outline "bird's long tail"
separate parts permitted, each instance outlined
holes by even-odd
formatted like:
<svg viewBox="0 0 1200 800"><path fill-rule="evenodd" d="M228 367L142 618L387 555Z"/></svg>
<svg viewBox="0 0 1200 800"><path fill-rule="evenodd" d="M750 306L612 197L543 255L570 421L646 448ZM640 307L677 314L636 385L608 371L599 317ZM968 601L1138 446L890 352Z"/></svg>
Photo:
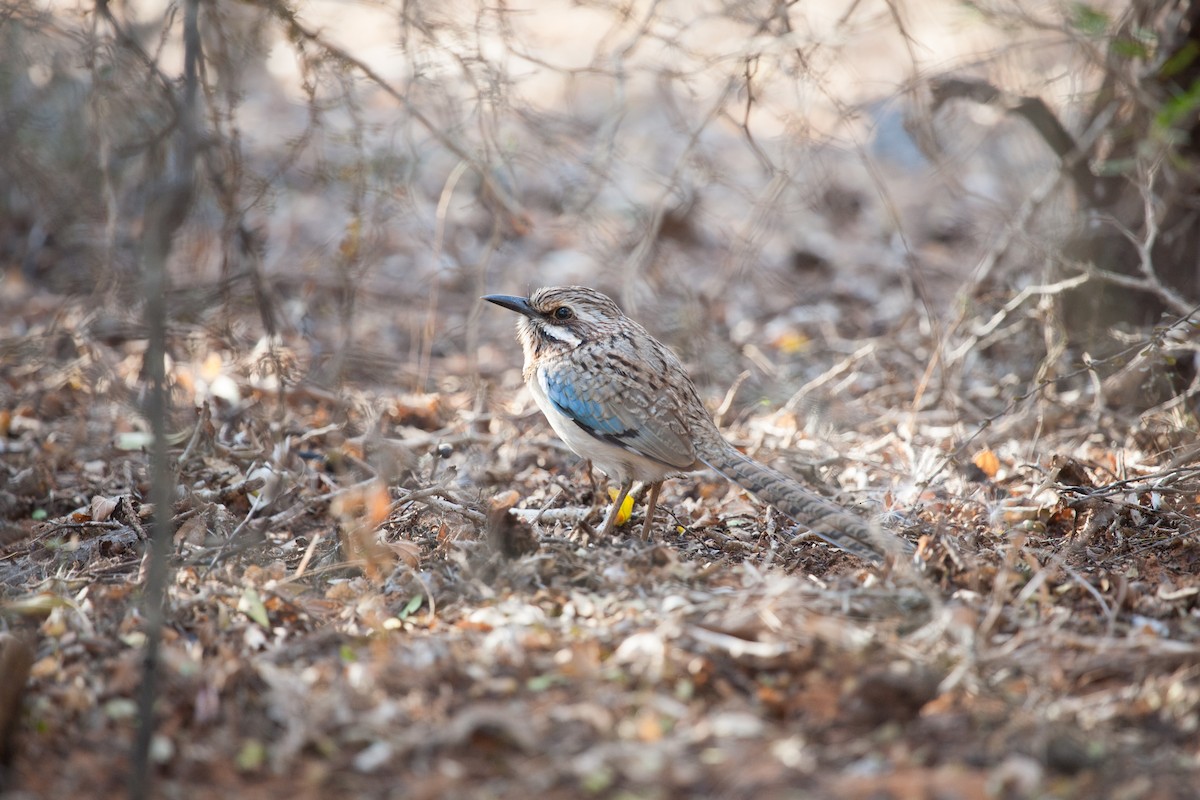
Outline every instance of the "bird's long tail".
<svg viewBox="0 0 1200 800"><path fill-rule="evenodd" d="M799 523L830 544L869 561L880 562L889 551L909 552L913 549L907 541L884 533L850 511L802 486L795 480L746 456L722 440L723 445L715 453L702 455L701 460L720 474Z"/></svg>

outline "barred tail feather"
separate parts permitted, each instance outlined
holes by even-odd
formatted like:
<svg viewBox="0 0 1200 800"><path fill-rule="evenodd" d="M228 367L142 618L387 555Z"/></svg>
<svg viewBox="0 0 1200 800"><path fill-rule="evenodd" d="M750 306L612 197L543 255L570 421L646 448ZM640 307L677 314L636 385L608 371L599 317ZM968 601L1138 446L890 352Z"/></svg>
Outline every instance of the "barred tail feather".
<svg viewBox="0 0 1200 800"><path fill-rule="evenodd" d="M881 562L888 551L883 533L874 529L864 520L846 509L800 485L797 481L744 455L722 440L723 447L713 454L701 454L700 460L720 474L807 528L822 539L834 546L872 562ZM909 543L899 538L894 538L900 547L911 550Z"/></svg>

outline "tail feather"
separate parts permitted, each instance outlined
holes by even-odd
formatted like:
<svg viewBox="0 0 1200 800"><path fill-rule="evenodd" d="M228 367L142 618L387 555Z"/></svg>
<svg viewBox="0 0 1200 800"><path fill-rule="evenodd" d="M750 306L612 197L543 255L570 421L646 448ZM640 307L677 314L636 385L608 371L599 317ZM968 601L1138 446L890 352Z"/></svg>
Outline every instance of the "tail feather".
<svg viewBox="0 0 1200 800"><path fill-rule="evenodd" d="M888 554L887 539L897 543L897 549L912 550L908 542L896 537L889 537L850 511L802 486L795 480L744 455L722 439L722 447L714 453L701 453L700 460L720 474L807 528L829 544L869 561L880 562Z"/></svg>

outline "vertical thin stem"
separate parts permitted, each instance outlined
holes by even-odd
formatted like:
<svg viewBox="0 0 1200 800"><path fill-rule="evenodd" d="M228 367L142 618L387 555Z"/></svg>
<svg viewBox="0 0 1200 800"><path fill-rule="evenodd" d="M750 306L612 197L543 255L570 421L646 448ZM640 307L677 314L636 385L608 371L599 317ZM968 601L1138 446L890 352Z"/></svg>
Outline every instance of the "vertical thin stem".
<svg viewBox="0 0 1200 800"><path fill-rule="evenodd" d="M167 452L166 427L168 400L166 365L168 262L174 235L186 218L193 198L195 177L197 70L200 54L198 23L199 0L186 0L184 20L184 77L182 102L177 105L179 123L173 141L174 153L160 179L147 194L146 225L141 254L148 344L144 372L148 385L145 411L153 434L150 458L151 488L154 516L141 612L145 621L146 639L143 663L143 677L138 696L139 726L135 742L128 794L135 800L143 800L151 795L151 746L156 725L154 709L159 681L159 656L170 555L173 540L172 515L174 476Z"/></svg>

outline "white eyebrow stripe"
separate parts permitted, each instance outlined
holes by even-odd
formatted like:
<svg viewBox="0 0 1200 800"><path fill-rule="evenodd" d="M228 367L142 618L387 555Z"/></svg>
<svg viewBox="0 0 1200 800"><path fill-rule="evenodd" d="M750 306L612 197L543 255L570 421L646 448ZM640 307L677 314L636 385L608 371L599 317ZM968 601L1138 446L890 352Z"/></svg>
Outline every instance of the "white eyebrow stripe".
<svg viewBox="0 0 1200 800"><path fill-rule="evenodd" d="M583 343L583 339L575 334L564 326L560 326L547 323L538 323L541 330L546 336L568 345L572 347L576 347Z"/></svg>

